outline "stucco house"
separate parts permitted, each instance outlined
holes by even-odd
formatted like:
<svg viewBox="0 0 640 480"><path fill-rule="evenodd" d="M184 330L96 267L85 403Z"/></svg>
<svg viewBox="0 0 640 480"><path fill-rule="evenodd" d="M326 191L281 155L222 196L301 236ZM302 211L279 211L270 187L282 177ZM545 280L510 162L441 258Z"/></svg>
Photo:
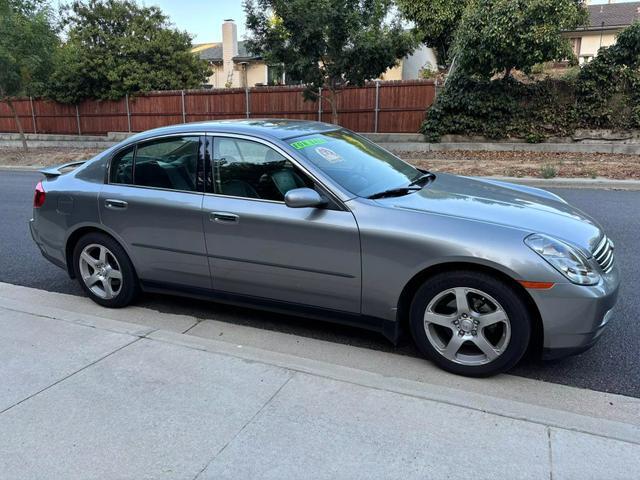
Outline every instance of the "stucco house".
<svg viewBox="0 0 640 480"><path fill-rule="evenodd" d="M635 22L640 20L640 2L615 3L614 0L610 0L608 4L586 5L589 12L589 21L587 26L571 32L565 32L565 36L570 39L573 49L581 64L589 61L596 56L600 48L612 45L616 42L617 35L623 30Z"/></svg>
<svg viewBox="0 0 640 480"><path fill-rule="evenodd" d="M204 86L208 88L243 87L251 87L259 85L275 85L286 84L286 77L282 67L268 65L258 56L252 55L248 52L244 41L238 41L237 26L233 19L226 19L222 26L222 42L197 44L191 50L201 58L209 62L213 72ZM380 77L384 80L406 80L419 78L420 72L423 68L436 65L435 55L430 48L423 46L407 57L399 61L397 66L390 69Z"/></svg>

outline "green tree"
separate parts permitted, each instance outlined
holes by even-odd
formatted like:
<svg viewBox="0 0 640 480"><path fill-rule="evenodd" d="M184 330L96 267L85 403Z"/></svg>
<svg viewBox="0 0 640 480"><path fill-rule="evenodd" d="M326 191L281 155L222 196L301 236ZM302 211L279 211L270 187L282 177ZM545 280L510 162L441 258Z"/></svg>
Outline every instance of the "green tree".
<svg viewBox="0 0 640 480"><path fill-rule="evenodd" d="M562 31L573 30L586 22L588 15L582 0L470 0L460 23L453 49L457 64L462 72L487 78L499 73L509 76L512 70L517 69L529 73L535 64L574 57L568 40L561 35Z"/></svg>
<svg viewBox="0 0 640 480"><path fill-rule="evenodd" d="M455 34L466 6L470 0L396 0L398 8L404 18L413 22L415 26L416 36L430 48L434 49L440 66L448 66L450 58L450 49L453 43Z"/></svg>
<svg viewBox="0 0 640 480"><path fill-rule="evenodd" d="M336 96L340 88L349 85L361 85L366 81L379 76L413 50L415 43L413 35L404 31L398 19L390 17L391 0L246 0L244 5L247 16L247 26L252 35L249 41L249 49L264 58L268 64L284 65L287 79L307 85L304 95L306 99L317 99L320 87L330 94L326 98L332 107L332 122L337 123Z"/></svg>
<svg viewBox="0 0 640 480"><path fill-rule="evenodd" d="M63 13L67 39L56 55L56 67L52 76L48 95L59 102L76 103L87 98L115 100L132 93L159 90L198 88L211 73L208 65L191 52L191 38L188 33L174 29L165 14L157 7L145 7L129 0L89 0L73 2Z"/></svg>
<svg viewBox="0 0 640 480"><path fill-rule="evenodd" d="M54 29L51 12L45 2L38 1L10 0L0 0L0 101L6 103L14 116L21 138L24 151L27 152L27 144L22 125L11 98L21 95L34 95L42 91L51 70L53 52L59 42Z"/></svg>

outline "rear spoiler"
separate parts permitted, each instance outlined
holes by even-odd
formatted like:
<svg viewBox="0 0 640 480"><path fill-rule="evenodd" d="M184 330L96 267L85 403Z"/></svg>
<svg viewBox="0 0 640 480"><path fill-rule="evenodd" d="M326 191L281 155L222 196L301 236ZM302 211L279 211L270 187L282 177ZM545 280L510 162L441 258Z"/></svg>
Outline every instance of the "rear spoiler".
<svg viewBox="0 0 640 480"><path fill-rule="evenodd" d="M53 167L46 168L38 171L43 174L48 178L53 178L61 175L65 173L63 170L70 168L79 166L85 163L86 160L71 162Z"/></svg>

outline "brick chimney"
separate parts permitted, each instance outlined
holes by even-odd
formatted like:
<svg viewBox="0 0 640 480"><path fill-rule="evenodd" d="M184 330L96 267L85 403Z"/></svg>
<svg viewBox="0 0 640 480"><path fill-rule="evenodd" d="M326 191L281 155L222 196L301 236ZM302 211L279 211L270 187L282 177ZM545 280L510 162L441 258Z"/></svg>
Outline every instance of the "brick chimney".
<svg viewBox="0 0 640 480"><path fill-rule="evenodd" d="M233 86L239 85L239 78L237 78L237 72L234 72L234 66L233 57L238 55L237 27L233 19L226 19L222 26L222 39L223 61L223 78L225 85L230 84Z"/></svg>

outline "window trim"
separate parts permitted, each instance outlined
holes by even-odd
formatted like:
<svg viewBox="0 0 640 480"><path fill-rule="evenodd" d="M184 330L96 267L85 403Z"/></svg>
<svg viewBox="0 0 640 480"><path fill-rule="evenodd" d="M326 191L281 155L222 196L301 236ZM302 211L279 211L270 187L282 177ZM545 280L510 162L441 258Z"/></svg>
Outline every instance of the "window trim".
<svg viewBox="0 0 640 480"><path fill-rule="evenodd" d="M311 172L288 152L281 147L275 144L261 138L243 134L209 132L204 135L212 138L211 149L213 149L213 143L218 138L232 138L251 141L262 144L274 150L298 168L316 184L319 186L323 193L329 197L330 203L336 206L339 211L350 211L346 206L342 200L337 197L330 188L329 188ZM205 191L203 195L225 198L241 199L247 201L254 201L266 203L285 204L284 201L261 199L228 195L217 193L211 193ZM205 169L209 168L211 171L213 185L215 185L215 181L213 168L205 164ZM213 163L213 150L210 155Z"/></svg>
<svg viewBox="0 0 640 480"><path fill-rule="evenodd" d="M163 191L195 194L202 195L204 188L201 190L183 190L170 188L156 187L141 185L113 182L111 182L111 168L114 158L123 151L133 146L134 152L132 175L133 182L135 179L135 168L138 146L141 144L173 137L198 137L199 141L198 156L198 162L205 162L200 153L200 149L203 139L207 134L200 131L195 132L185 132L165 134L141 139L139 141L127 143L113 152L108 159L108 164L106 174L105 184L144 189L149 189Z"/></svg>

